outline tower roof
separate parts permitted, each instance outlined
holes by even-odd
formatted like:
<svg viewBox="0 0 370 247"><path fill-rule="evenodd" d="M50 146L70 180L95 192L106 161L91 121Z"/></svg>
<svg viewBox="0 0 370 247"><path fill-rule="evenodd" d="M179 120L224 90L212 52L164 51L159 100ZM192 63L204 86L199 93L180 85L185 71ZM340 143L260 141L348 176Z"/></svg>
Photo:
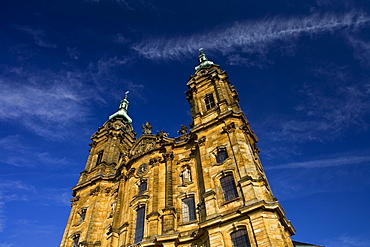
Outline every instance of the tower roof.
<svg viewBox="0 0 370 247"><path fill-rule="evenodd" d="M127 100L129 91L128 90L125 94L124 99L120 102L119 109L113 114L108 118L111 119L112 119L116 117L120 117L124 119L126 122L131 124L132 123L132 119L128 116L128 111L129 101Z"/></svg>
<svg viewBox="0 0 370 247"><path fill-rule="evenodd" d="M199 51L200 53L198 58L199 62L199 65L195 67L195 71L197 71L201 69L201 68L208 67L214 64L213 62L208 60L207 56L204 54L203 49L204 48L200 48Z"/></svg>

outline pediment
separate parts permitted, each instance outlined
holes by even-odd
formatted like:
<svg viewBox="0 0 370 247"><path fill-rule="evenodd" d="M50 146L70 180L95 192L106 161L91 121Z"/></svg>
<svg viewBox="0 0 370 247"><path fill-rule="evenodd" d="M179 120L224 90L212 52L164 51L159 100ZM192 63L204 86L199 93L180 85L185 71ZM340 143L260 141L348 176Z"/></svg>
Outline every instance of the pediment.
<svg viewBox="0 0 370 247"><path fill-rule="evenodd" d="M130 158L140 156L151 151L160 147L160 146L161 145L157 144L156 137L155 135L143 135L138 139L132 148L130 152Z"/></svg>

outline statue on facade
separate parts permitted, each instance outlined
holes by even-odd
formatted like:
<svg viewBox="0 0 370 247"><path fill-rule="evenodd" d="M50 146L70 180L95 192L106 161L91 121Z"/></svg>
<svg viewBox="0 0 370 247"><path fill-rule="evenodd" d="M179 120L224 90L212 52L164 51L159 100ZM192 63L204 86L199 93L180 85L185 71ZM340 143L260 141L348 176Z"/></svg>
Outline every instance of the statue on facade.
<svg viewBox="0 0 370 247"><path fill-rule="evenodd" d="M146 123L142 125L143 130L142 131L143 134L148 135L152 134L152 127L149 122L146 122Z"/></svg>
<svg viewBox="0 0 370 247"><path fill-rule="evenodd" d="M168 137L168 133L166 133L162 130L161 129L158 133L158 130L156 136L157 140L162 141L164 141L162 140L166 137Z"/></svg>
<svg viewBox="0 0 370 247"><path fill-rule="evenodd" d="M191 171L189 167L187 166L185 166L181 173L182 180L183 184L188 184L186 183L192 182Z"/></svg>
<svg viewBox="0 0 370 247"><path fill-rule="evenodd" d="M180 131L179 129L178 134L182 135L187 133L188 131L188 127L186 127L186 126L182 124L180 127Z"/></svg>

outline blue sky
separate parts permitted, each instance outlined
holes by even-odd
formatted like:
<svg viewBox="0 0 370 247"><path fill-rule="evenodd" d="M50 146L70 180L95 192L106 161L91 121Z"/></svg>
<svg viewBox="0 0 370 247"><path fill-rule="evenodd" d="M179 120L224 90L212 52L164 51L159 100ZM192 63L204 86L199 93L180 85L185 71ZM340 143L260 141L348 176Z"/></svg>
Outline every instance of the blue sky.
<svg viewBox="0 0 370 247"><path fill-rule="evenodd" d="M261 158L275 196L279 199L296 229L295 240L334 247L360 247L369 245L370 169L370 2L363 0L263 0L204 1L126 0L18 0L8 1L2 0L0 6L0 247L58 246L69 214L71 191L85 165L91 136L116 110L125 91L129 90L130 113L135 131L140 135L142 124L149 120L154 130L163 130L174 137L182 124L191 123L189 105L185 98L186 82L197 64L198 49L202 47L209 58L228 72L230 81L237 87L241 100L241 106L260 140Z"/></svg>

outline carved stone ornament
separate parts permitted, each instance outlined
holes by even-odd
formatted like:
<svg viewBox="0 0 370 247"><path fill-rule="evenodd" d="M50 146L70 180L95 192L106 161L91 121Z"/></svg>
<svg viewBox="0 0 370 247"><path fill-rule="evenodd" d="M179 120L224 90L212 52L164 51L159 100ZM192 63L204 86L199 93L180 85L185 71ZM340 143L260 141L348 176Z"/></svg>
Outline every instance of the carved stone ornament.
<svg viewBox="0 0 370 247"><path fill-rule="evenodd" d="M152 134L152 127L149 122L146 122L146 123L142 125L143 130L142 131L143 134L148 135Z"/></svg>
<svg viewBox="0 0 370 247"><path fill-rule="evenodd" d="M90 190L90 195L93 196L97 196L99 193L101 189L100 186L95 187L94 189Z"/></svg>
<svg viewBox="0 0 370 247"><path fill-rule="evenodd" d="M204 137L199 138L197 142L199 144L197 145L201 145L200 146L205 144L206 138L206 136L202 136Z"/></svg>
<svg viewBox="0 0 370 247"><path fill-rule="evenodd" d="M235 128L235 123L233 122L229 124L223 127L222 127L225 132L229 132L228 133L233 131L234 129L235 131L236 126Z"/></svg>
<svg viewBox="0 0 370 247"><path fill-rule="evenodd" d="M242 130L247 134L250 134L250 131L247 125L243 125L239 128Z"/></svg>
<svg viewBox="0 0 370 247"><path fill-rule="evenodd" d="M132 157L136 157L144 154L156 148L155 143L156 142L152 139L143 139L136 147L135 149L131 151L131 153Z"/></svg>
<svg viewBox="0 0 370 247"><path fill-rule="evenodd" d="M184 126L186 125L181 125L180 127L180 131L179 129L178 134L182 135L187 133L188 131L188 127Z"/></svg>
<svg viewBox="0 0 370 247"><path fill-rule="evenodd" d="M261 151L260 150L257 146L255 142L253 145L253 151L256 155L257 154Z"/></svg>
<svg viewBox="0 0 370 247"><path fill-rule="evenodd" d="M162 140L166 137L168 137L168 133L166 133L162 130L161 129L158 133L158 130L156 135L157 141L164 141Z"/></svg>
<svg viewBox="0 0 370 247"><path fill-rule="evenodd" d="M133 176L134 172L135 172L135 168L131 168L127 173L126 177L127 179Z"/></svg>
<svg viewBox="0 0 370 247"><path fill-rule="evenodd" d="M108 187L104 189L103 192L104 192L106 196L110 196L113 195L118 192L118 188L110 187Z"/></svg>
<svg viewBox="0 0 370 247"><path fill-rule="evenodd" d="M174 157L173 152L168 152L170 153L164 153L162 154L163 158L163 162L167 162L168 161L173 160Z"/></svg>
<svg viewBox="0 0 370 247"><path fill-rule="evenodd" d="M113 125L113 128L117 130L123 127L123 124L119 122L115 122Z"/></svg>
<svg viewBox="0 0 370 247"><path fill-rule="evenodd" d="M153 166L157 163L158 163L163 159L159 157L155 157L157 158L151 158L149 162L150 165Z"/></svg>
<svg viewBox="0 0 370 247"><path fill-rule="evenodd" d="M72 205L77 205L75 204L79 201L80 197L81 196L77 196L69 200L72 202Z"/></svg>

